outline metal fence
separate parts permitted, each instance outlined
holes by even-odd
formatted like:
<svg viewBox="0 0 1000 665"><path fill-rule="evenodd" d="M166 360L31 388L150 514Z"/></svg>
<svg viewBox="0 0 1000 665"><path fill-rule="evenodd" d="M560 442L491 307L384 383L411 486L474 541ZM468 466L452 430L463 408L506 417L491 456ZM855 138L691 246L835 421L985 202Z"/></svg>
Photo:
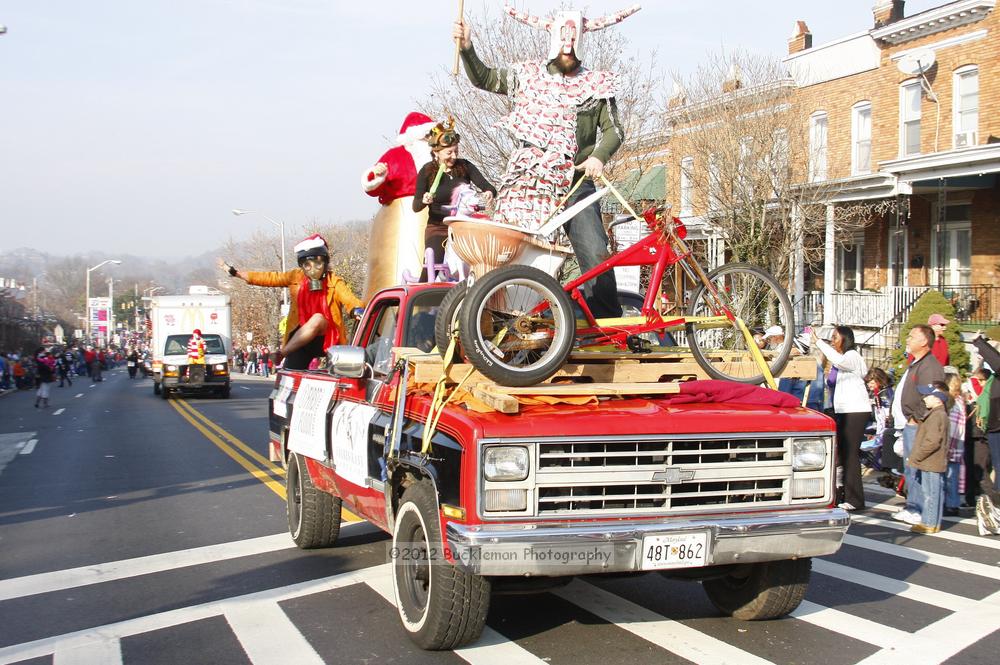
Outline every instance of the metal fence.
<svg viewBox="0 0 1000 665"><path fill-rule="evenodd" d="M955 318L959 323L974 325L992 325L1000 321L1000 286L984 284L975 285L945 286L940 289L943 294L951 303L955 311Z"/></svg>

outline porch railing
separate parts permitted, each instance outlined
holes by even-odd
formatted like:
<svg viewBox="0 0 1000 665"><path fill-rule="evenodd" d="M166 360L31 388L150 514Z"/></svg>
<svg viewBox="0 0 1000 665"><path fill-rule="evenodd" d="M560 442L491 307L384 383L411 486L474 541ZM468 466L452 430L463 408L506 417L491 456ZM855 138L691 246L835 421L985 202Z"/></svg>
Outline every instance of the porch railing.
<svg viewBox="0 0 1000 665"><path fill-rule="evenodd" d="M946 286L940 289L943 294L951 303L954 308L956 320L961 323L975 325L994 325L1000 318L1000 286L984 284L976 285Z"/></svg>
<svg viewBox="0 0 1000 665"><path fill-rule="evenodd" d="M887 287L880 291L846 292L833 292L832 297L832 320L839 325L867 328L883 328L887 321L905 317L918 298L926 291L928 287ZM805 293L801 301L802 324L808 324L823 320L824 306L824 293L816 291ZM997 304L1000 305L1000 290L997 294Z"/></svg>

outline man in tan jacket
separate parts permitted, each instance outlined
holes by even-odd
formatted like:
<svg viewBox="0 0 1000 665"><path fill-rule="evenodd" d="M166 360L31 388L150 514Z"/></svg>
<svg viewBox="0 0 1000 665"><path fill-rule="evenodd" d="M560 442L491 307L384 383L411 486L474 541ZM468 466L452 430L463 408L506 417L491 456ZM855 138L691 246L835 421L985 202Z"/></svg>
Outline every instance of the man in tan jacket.
<svg viewBox="0 0 1000 665"><path fill-rule="evenodd" d="M343 279L328 270L329 254L327 242L318 233L306 238L295 246L299 268L284 272L252 271L244 273L223 261L219 263L231 276L242 279L250 285L269 287L285 287L289 289L290 305L285 335L282 341L281 353L285 358L285 367L289 369L306 369L311 359L322 355L327 347L349 342L344 321L344 310L352 314L363 305Z"/></svg>

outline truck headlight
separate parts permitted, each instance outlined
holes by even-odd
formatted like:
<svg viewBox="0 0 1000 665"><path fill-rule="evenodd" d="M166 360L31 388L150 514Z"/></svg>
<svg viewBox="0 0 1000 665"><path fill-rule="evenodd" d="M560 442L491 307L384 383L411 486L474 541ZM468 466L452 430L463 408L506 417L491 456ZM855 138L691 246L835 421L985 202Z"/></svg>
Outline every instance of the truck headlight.
<svg viewBox="0 0 1000 665"><path fill-rule="evenodd" d="M484 476L487 481L520 481L527 478L529 466L528 448L516 446L494 446L486 449L484 457Z"/></svg>
<svg viewBox="0 0 1000 665"><path fill-rule="evenodd" d="M827 458L827 443L825 439L794 439L792 443L792 462L794 471L816 471L821 470L826 466Z"/></svg>

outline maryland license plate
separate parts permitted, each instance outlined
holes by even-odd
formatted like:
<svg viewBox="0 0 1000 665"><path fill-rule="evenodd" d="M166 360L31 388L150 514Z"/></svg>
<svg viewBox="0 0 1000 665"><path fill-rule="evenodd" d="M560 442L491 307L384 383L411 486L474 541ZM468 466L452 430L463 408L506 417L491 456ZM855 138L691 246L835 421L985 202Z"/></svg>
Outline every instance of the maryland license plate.
<svg viewBox="0 0 1000 665"><path fill-rule="evenodd" d="M653 535L645 536L642 541L642 547L641 570L647 570L698 567L706 565L708 545L708 531L703 531L663 535Z"/></svg>

